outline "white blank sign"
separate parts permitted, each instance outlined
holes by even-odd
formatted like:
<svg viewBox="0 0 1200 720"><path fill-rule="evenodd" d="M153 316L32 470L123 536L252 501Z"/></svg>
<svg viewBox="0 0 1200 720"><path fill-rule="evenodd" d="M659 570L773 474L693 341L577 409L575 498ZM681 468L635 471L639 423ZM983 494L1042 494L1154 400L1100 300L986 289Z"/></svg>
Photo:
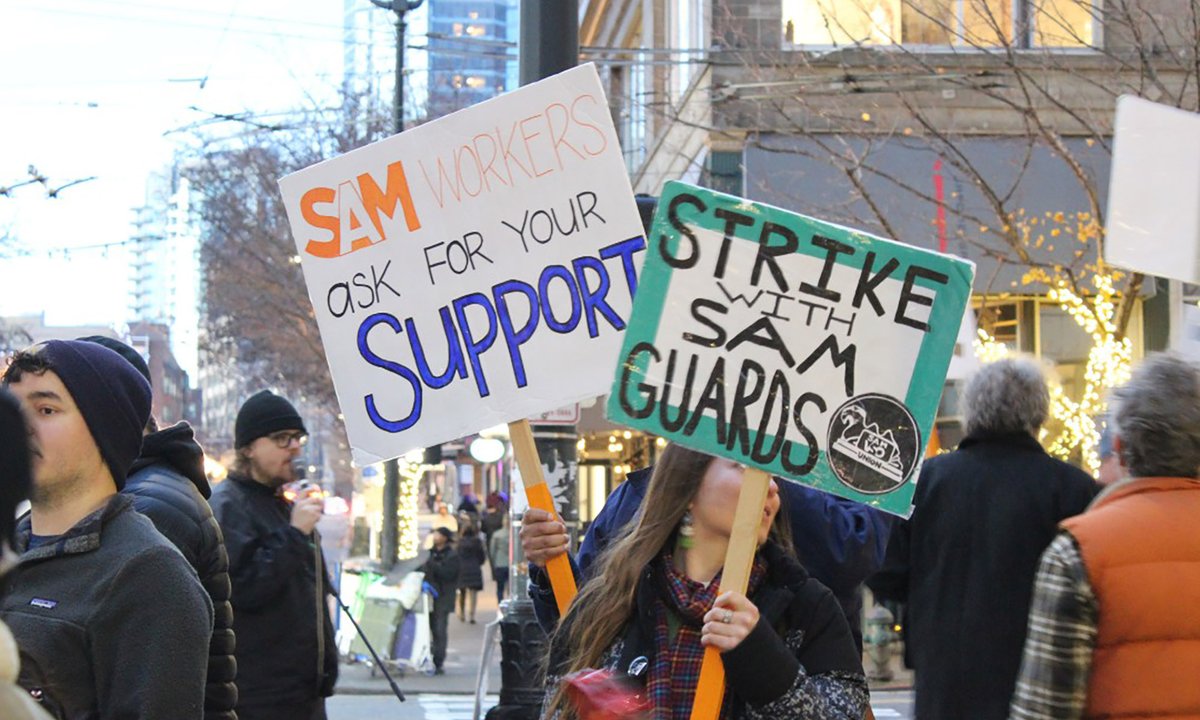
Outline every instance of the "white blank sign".
<svg viewBox="0 0 1200 720"><path fill-rule="evenodd" d="M1110 186L1104 258L1108 263L1134 271L1195 283L1200 282L1200 115L1130 96L1122 96L1117 103L1114 150Z"/></svg>

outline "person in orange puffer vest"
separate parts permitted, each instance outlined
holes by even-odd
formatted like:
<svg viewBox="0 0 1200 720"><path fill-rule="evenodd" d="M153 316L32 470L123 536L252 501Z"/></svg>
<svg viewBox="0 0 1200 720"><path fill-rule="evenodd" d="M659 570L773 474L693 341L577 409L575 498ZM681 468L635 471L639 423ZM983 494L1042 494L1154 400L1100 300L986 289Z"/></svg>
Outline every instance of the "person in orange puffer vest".
<svg viewBox="0 0 1200 720"><path fill-rule="evenodd" d="M1200 608L1184 600L1200 596L1200 387L1200 370L1175 355L1159 354L1146 359L1126 385L1114 391L1114 448L1128 476L1103 491L1085 513L1062 523L1060 533L1043 555L1036 579L1022 666L1011 709L1011 718L1200 718Z"/></svg>

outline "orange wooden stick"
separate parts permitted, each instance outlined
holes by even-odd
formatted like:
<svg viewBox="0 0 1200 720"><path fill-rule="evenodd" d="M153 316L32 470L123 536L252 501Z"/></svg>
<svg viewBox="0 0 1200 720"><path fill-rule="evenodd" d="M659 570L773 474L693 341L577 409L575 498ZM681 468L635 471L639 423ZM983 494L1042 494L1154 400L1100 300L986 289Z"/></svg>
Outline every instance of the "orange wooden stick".
<svg viewBox="0 0 1200 720"><path fill-rule="evenodd" d="M744 594L747 590L754 557L757 550L757 540L763 512L770 485L770 476L765 472L755 468L747 468L745 472L721 579L720 593L734 591ZM718 720L725 691L725 673L720 652L709 646L705 651L690 720Z"/></svg>
<svg viewBox="0 0 1200 720"><path fill-rule="evenodd" d="M551 494L545 480L540 459L528 420L520 420L509 423L510 438L521 474L526 496L530 506L550 513L558 517ZM568 557L563 555L547 561L546 568L561 616L565 615L566 611L578 591Z"/></svg>

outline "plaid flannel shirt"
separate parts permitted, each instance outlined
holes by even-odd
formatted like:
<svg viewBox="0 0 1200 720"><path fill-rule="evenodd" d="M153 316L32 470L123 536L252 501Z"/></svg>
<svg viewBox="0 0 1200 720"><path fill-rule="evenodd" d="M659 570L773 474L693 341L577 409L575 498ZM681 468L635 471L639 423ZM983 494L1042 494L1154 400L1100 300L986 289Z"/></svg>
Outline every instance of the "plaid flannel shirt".
<svg viewBox="0 0 1200 720"><path fill-rule="evenodd" d="M1059 534L1043 554L1036 578L1022 663L1010 712L1012 720L1042 719L1073 720L1082 717L1086 706L1088 678L1098 631L1098 604L1075 539L1065 531Z"/></svg>

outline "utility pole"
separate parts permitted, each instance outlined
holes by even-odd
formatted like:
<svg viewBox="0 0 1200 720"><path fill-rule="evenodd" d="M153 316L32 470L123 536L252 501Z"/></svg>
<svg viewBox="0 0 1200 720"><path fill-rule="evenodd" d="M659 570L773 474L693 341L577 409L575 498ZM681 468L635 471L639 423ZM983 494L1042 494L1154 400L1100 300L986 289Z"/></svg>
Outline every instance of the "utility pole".
<svg viewBox="0 0 1200 720"><path fill-rule="evenodd" d="M511 574L510 578L511 598L502 604L503 616L500 626L502 686L498 705L488 713L487 720L534 720L538 717L544 689L540 681L540 666L546 647L546 638L535 616L526 590L527 576L520 568L524 560L517 537L521 524L519 515L510 516L514 556L510 562ZM578 29L579 25L578 0L521 0L519 39L519 74L521 85L527 85L578 65L579 49ZM547 480L553 487L555 478L567 491L559 496L560 509L569 528L578 528L575 487L578 482L574 426L533 426L533 432Z"/></svg>
<svg viewBox="0 0 1200 720"><path fill-rule="evenodd" d="M391 570L396 564L398 557L399 473L398 460L392 459L384 463L383 517L382 522L381 563L386 570ZM407 23L406 14L420 7L425 0L370 0L377 7L390 10L396 14L396 44L395 81L393 115L393 129L396 134L404 131L404 63Z"/></svg>

